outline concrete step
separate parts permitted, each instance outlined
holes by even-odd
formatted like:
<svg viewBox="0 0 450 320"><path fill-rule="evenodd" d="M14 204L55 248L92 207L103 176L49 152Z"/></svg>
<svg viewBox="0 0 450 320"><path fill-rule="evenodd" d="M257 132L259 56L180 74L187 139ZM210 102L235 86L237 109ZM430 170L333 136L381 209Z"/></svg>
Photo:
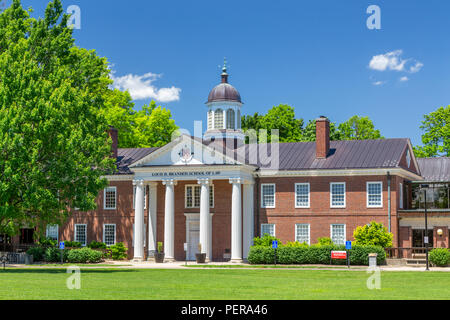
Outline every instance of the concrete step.
<svg viewBox="0 0 450 320"><path fill-rule="evenodd" d="M425 266L426 264L426 259L406 259L406 263L407 265L416 266Z"/></svg>
<svg viewBox="0 0 450 320"><path fill-rule="evenodd" d="M426 259L426 254L424 253L414 253L413 255L412 253L412 258L415 259Z"/></svg>

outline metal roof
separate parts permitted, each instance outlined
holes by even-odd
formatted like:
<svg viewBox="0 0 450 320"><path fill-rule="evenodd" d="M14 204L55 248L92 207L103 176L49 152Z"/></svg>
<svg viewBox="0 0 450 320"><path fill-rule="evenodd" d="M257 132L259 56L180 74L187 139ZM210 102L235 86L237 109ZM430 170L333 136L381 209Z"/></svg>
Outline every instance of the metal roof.
<svg viewBox="0 0 450 320"><path fill-rule="evenodd" d="M417 158L418 163L421 173L422 177L427 181L432 182L430 181L443 182L450 182L450 157L438 157L436 158Z"/></svg>
<svg viewBox="0 0 450 320"><path fill-rule="evenodd" d="M160 148L133 148L123 149L118 149L117 165L118 169L118 174L132 174L132 172L128 166L155 151Z"/></svg>

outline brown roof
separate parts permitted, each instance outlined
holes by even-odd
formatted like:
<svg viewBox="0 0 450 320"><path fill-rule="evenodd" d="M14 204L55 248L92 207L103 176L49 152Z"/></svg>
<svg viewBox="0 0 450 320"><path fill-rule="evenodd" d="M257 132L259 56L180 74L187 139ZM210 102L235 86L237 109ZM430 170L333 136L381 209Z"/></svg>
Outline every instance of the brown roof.
<svg viewBox="0 0 450 320"><path fill-rule="evenodd" d="M430 182L434 181L439 182L450 182L450 157L438 157L434 158L417 158L417 160L422 176L425 180Z"/></svg>

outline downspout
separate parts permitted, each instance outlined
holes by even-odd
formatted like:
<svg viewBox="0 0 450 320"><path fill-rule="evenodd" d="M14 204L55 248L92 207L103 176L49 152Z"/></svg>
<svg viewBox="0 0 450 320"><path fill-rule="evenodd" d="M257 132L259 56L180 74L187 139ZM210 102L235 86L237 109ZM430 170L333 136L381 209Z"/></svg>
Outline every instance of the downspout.
<svg viewBox="0 0 450 320"><path fill-rule="evenodd" d="M391 230L391 178L389 170L387 173L388 195L388 231L390 234Z"/></svg>
<svg viewBox="0 0 450 320"><path fill-rule="evenodd" d="M256 175L255 184L256 190L255 195L256 193L256 226L253 226L256 228L255 237L260 237L260 227L259 229L260 223L260 205L259 201L260 197L259 191L260 193L260 186L259 188L260 182L260 180L259 175Z"/></svg>

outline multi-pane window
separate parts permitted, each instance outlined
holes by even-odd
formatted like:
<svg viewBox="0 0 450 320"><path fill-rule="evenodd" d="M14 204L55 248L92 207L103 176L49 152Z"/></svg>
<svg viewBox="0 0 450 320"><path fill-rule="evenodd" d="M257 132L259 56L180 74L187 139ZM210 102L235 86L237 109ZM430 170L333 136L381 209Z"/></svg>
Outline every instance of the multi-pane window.
<svg viewBox="0 0 450 320"><path fill-rule="evenodd" d="M76 242L80 242L83 246L86 246L87 242L87 225L85 224L75 224L75 234L74 239Z"/></svg>
<svg viewBox="0 0 450 320"><path fill-rule="evenodd" d="M147 207L147 188L145 185L144 190L145 193L144 198L144 209L148 208ZM135 209L136 190L137 187L135 186L133 186L133 209Z"/></svg>
<svg viewBox="0 0 450 320"><path fill-rule="evenodd" d="M331 239L335 245L344 245L346 241L345 226L345 224L332 224L331 227Z"/></svg>
<svg viewBox="0 0 450 320"><path fill-rule="evenodd" d="M273 224L261 224L261 237L262 237L266 234L267 234L271 236L275 236L275 225Z"/></svg>
<svg viewBox="0 0 450 320"><path fill-rule="evenodd" d="M262 208L275 208L275 184L262 184L261 187L262 190L261 195L261 204Z"/></svg>
<svg viewBox="0 0 450 320"><path fill-rule="evenodd" d="M220 109L216 109L214 113L214 125L215 129L224 129L224 122L223 124L224 118L223 120L224 116L223 110L219 108Z"/></svg>
<svg viewBox="0 0 450 320"><path fill-rule="evenodd" d="M303 208L308 208L310 205L310 184L308 183L296 183L295 186L296 191L295 198L295 206L298 208L305 207Z"/></svg>
<svg viewBox="0 0 450 320"><path fill-rule="evenodd" d="M403 201L404 203L403 196L403 185L401 182L399 185L399 208L402 209L403 209Z"/></svg>
<svg viewBox="0 0 450 320"><path fill-rule="evenodd" d="M114 224L104 224L103 227L103 241L107 246L114 245L116 241L116 225Z"/></svg>
<svg viewBox="0 0 450 320"><path fill-rule="evenodd" d="M228 109L227 112L227 129L235 129L235 111L232 109Z"/></svg>
<svg viewBox="0 0 450 320"><path fill-rule="evenodd" d="M188 185L186 186L185 195L185 207L188 208L199 208L200 206L201 192L201 186L199 185ZM209 189L209 200L210 208L214 208L214 186L210 184Z"/></svg>
<svg viewBox="0 0 450 320"><path fill-rule="evenodd" d="M345 183L331 183L330 186L330 197L331 207L345 207L346 203L345 194Z"/></svg>
<svg viewBox="0 0 450 320"><path fill-rule="evenodd" d="M308 224L295 224L296 228L295 232L296 236L296 240L297 242L310 244L310 225Z"/></svg>
<svg viewBox="0 0 450 320"><path fill-rule="evenodd" d="M46 228L46 237L51 239L54 240L58 241L58 225L52 225L48 224Z"/></svg>
<svg viewBox="0 0 450 320"><path fill-rule="evenodd" d="M116 187L108 187L104 189L104 209L116 209Z"/></svg>
<svg viewBox="0 0 450 320"><path fill-rule="evenodd" d="M367 207L382 207L382 182L367 182Z"/></svg>

